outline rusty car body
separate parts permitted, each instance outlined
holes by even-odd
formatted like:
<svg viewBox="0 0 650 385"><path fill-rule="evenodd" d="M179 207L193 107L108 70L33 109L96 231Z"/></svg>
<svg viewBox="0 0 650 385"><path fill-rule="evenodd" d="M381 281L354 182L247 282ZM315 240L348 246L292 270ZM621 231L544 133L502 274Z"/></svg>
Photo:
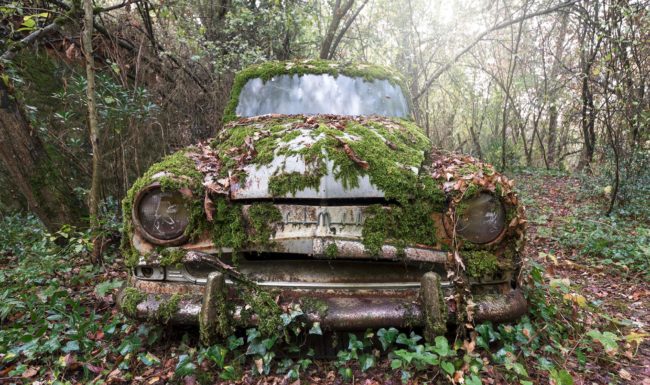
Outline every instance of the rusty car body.
<svg viewBox="0 0 650 385"><path fill-rule="evenodd" d="M199 324L205 338L227 335L234 327L253 325L277 326L270 321L280 313L298 304L308 320L330 330L394 327L423 327L428 338L445 331L448 324L470 321L507 321L521 316L528 309L519 282L525 220L511 181L472 157L436 151L422 131L410 119L409 104L399 75L382 67L317 61L270 62L243 70L236 78L225 116L226 126L214 140L182 150L155 165L136 182L123 202L125 219L124 255L132 276L117 300L125 313L133 317L172 323Z"/></svg>

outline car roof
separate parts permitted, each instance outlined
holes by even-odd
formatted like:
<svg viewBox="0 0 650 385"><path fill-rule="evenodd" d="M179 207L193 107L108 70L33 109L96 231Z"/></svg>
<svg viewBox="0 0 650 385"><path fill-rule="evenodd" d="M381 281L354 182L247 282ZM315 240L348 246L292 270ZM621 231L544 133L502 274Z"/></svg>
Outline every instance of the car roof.
<svg viewBox="0 0 650 385"><path fill-rule="evenodd" d="M231 92L229 101L224 112L223 121L228 122L237 119L236 110L242 90L249 80L257 78L265 81L280 75L296 75L300 76L310 74L314 75L325 74L336 76L342 75L352 77L361 77L368 81L377 80L386 80L400 87L404 95L408 95L408 90L401 74L397 71L388 67L365 63L345 63L323 60L296 60L294 61L271 61L251 66L242 70L236 75Z"/></svg>

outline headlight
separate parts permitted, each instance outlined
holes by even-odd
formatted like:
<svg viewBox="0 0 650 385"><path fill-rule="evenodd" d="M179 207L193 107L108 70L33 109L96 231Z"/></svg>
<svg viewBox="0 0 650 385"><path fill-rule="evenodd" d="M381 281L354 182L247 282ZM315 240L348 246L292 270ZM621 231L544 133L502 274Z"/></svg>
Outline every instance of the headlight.
<svg viewBox="0 0 650 385"><path fill-rule="evenodd" d="M501 234L505 227L505 209L498 197L486 192L483 192L475 197L460 203L456 210L457 219L456 224L456 232L465 239L472 242L480 244L488 243L494 240Z"/></svg>
<svg viewBox="0 0 650 385"><path fill-rule="evenodd" d="M154 243L167 245L177 243L184 240L184 234L189 222L189 211L188 197L179 191L174 190L166 191L161 190L159 186L154 186L141 192L136 201L133 214L134 220L139 226L144 237L148 240Z"/></svg>

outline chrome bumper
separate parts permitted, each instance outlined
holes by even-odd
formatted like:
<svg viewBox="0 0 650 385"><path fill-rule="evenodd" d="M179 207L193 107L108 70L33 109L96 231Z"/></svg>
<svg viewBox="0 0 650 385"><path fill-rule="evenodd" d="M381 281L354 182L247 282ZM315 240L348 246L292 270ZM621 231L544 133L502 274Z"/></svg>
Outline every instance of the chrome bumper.
<svg viewBox="0 0 650 385"><path fill-rule="evenodd" d="M420 327L425 325L424 303L431 303L424 299L423 295L434 297L438 293L424 294L419 284L400 289L359 288L355 289L294 288L278 287L281 305L288 305L302 301L308 298L317 300L324 304L327 311L322 313L314 312L305 314L309 322L320 322L322 328L328 330L357 330L369 328L396 327ZM227 290L228 285L213 283L224 277L208 279L207 285L145 281L132 278L129 282L129 286L134 288L144 295L143 300L137 304L135 314L129 314L140 320L154 319L161 305L167 303L174 294L180 294L181 298L177 309L169 318L169 323L191 325L198 324L201 313L210 314L215 312L216 306L210 293L215 291L214 285L219 285L218 290ZM475 298L476 307L474 313L474 319L478 322L486 321L501 322L513 320L525 314L528 308L527 303L520 289L512 289L505 293ZM241 306L235 306L230 318L237 324L256 323L254 318L245 322L241 320ZM453 292L453 288L443 283L437 287L447 296ZM445 313L447 322L454 323L455 315L449 307ZM118 305L123 306L124 290L118 296ZM229 300L233 299L232 295L228 295Z"/></svg>

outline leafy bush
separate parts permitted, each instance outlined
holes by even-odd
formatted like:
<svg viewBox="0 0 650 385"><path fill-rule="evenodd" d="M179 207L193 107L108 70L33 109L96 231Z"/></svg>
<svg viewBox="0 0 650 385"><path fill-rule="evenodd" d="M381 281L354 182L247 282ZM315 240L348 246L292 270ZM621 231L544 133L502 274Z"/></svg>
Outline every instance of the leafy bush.
<svg viewBox="0 0 650 385"><path fill-rule="evenodd" d="M618 216L633 219L650 225L650 206L647 199L650 195L650 150L639 149L639 150L621 161L620 173L619 177L620 183L616 203L612 212ZM610 198L613 193L615 174L612 152L611 151L604 153L604 161L596 167L593 174L579 174L582 197L596 200L605 211L608 207Z"/></svg>

